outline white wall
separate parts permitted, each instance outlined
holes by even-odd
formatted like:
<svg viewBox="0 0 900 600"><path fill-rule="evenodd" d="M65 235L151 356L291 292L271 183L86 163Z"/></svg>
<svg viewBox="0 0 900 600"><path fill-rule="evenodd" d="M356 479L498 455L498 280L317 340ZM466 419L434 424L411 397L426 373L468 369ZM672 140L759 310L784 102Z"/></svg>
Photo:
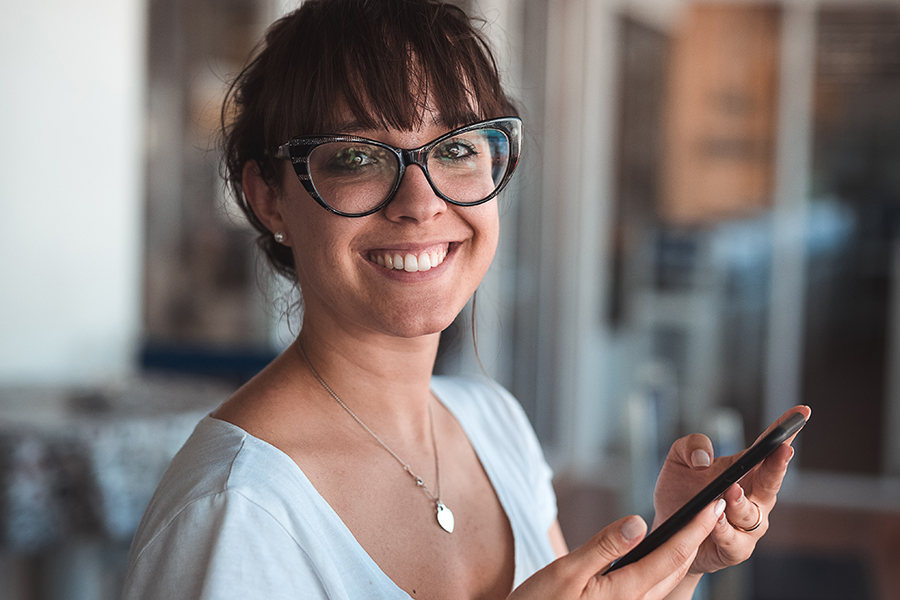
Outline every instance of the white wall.
<svg viewBox="0 0 900 600"><path fill-rule="evenodd" d="M0 384L22 384L43 382L89 383L129 372L140 324L143 109L145 70L145 1L139 0L32 0L4 3L0 25Z"/></svg>

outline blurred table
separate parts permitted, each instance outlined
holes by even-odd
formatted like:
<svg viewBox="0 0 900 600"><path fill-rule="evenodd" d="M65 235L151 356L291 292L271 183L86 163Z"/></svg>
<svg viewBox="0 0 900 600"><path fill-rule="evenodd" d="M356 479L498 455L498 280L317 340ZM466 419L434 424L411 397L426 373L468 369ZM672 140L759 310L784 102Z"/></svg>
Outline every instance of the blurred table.
<svg viewBox="0 0 900 600"><path fill-rule="evenodd" d="M130 539L165 468L201 418L227 397L232 389L223 384L160 377L138 379L99 389L71 390L56 388L0 389L0 545L10 551L35 552L72 535L97 534L118 542Z"/></svg>
<svg viewBox="0 0 900 600"><path fill-rule="evenodd" d="M47 387L0 388L0 550L6 556L51 556L60 549L84 543L127 547L155 488L169 462L200 420L232 393L234 384L163 376L144 376L100 388L78 389ZM63 597L56 594L36 594L36 597ZM9 597L0 583L0 597Z"/></svg>

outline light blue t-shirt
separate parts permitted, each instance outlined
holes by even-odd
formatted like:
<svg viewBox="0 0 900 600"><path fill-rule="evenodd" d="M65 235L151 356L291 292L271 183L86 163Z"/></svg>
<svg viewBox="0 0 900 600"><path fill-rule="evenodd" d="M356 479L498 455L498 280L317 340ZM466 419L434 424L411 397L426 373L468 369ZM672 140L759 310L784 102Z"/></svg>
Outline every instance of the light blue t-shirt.
<svg viewBox="0 0 900 600"><path fill-rule="evenodd" d="M163 476L132 543L123 600L152 599L326 599L334 600L381 599L411 600L409 595L396 585L375 563L293 460L275 447L226 422L208 416L202 420ZM437 377L432 380L432 391L457 420L473 446L508 517L515 539L515 586L556 558L547 535L557 515L550 471L532 429L518 402L504 389L489 380Z"/></svg>

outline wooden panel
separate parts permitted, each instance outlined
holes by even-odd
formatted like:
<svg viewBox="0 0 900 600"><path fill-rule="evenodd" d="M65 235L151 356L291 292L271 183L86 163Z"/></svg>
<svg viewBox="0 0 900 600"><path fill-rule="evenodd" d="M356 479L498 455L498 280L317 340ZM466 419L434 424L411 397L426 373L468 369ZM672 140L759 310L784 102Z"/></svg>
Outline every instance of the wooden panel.
<svg viewBox="0 0 900 600"><path fill-rule="evenodd" d="M773 154L776 110L780 11L774 6L703 5L691 6L674 36L671 57L666 118L666 141L661 215L667 222L678 225L699 225L753 214L771 203L773 180Z"/></svg>

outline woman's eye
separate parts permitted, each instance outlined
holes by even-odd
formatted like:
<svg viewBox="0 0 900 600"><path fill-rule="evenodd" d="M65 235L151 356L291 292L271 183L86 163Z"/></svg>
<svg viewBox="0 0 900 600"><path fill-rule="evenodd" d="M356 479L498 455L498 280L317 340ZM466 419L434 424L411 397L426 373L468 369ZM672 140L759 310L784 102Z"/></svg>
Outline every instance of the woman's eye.
<svg viewBox="0 0 900 600"><path fill-rule="evenodd" d="M357 148L346 148L335 154L331 162L333 166L349 170L356 170L376 164L378 159L372 152L367 149Z"/></svg>
<svg viewBox="0 0 900 600"><path fill-rule="evenodd" d="M391 178L396 173L398 166L396 158L389 150L370 144L355 142L330 142L315 148L309 157L309 171L312 178L318 181L317 185L322 185L327 178L345 181L362 181L374 178L380 179Z"/></svg>
<svg viewBox="0 0 900 600"><path fill-rule="evenodd" d="M458 140L451 140L441 145L438 149L437 154L439 158L455 160L463 159L473 157L478 154L474 146Z"/></svg>

